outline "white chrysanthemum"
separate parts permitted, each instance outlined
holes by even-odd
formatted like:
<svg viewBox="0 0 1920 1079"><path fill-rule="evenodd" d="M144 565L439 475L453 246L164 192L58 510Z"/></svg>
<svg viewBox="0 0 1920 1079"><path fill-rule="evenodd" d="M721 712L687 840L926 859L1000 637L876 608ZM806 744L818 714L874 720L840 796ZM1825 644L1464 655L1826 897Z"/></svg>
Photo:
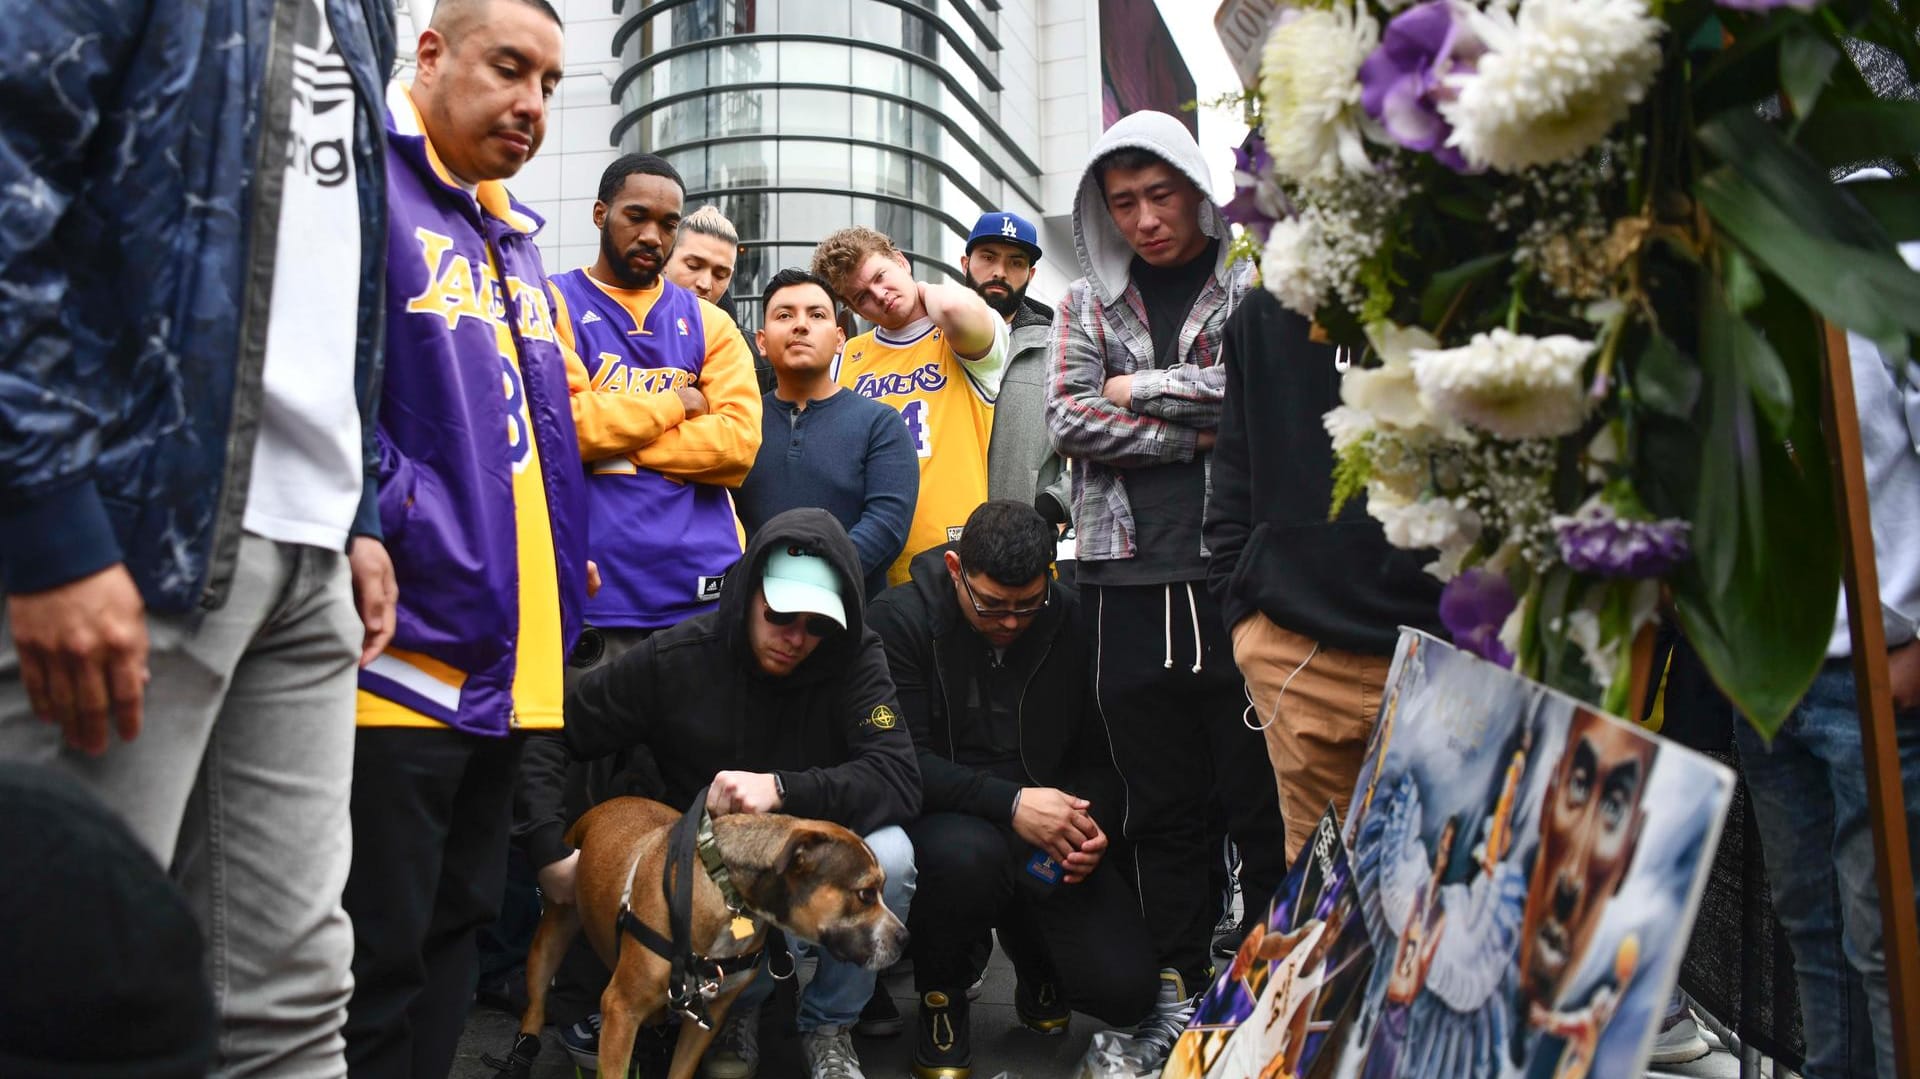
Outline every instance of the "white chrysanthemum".
<svg viewBox="0 0 1920 1079"><path fill-rule="evenodd" d="M1344 405L1369 415L1378 423L1405 432L1416 432L1434 425L1435 419L1422 401L1413 376L1411 357L1414 349L1438 348L1438 341L1418 327L1401 327L1384 321L1368 326L1366 332L1370 343L1383 362L1377 367L1351 369L1342 378L1341 395Z"/></svg>
<svg viewBox="0 0 1920 1079"><path fill-rule="evenodd" d="M1387 541L1398 548L1415 550L1437 548L1444 550L1462 544L1469 544L1478 538L1483 523L1475 512L1457 505L1453 499L1429 498L1400 505L1381 505L1370 497L1367 508L1370 515L1382 523Z"/></svg>
<svg viewBox="0 0 1920 1079"><path fill-rule="evenodd" d="M1363 116L1358 70L1379 42L1378 23L1364 10L1356 11L1352 4L1337 2L1329 8L1285 10L1264 46L1259 85L1266 147L1280 176L1300 181L1337 179L1342 172L1366 172L1371 168L1359 133Z"/></svg>
<svg viewBox="0 0 1920 1079"><path fill-rule="evenodd" d="M1447 81L1457 96L1440 104L1441 113L1454 129L1448 144L1458 147L1472 165L1508 172L1573 158L1595 144L1643 98L1661 62L1658 39L1666 24L1649 13L1645 0L1523 0L1515 15L1497 7L1471 17L1473 31L1488 48L1473 71L1452 75Z"/></svg>
<svg viewBox="0 0 1920 1079"><path fill-rule="evenodd" d="M1507 440L1559 437L1575 431L1584 420L1589 402L1581 375L1594 344L1566 335L1537 338L1498 329L1475 336L1466 346L1443 350L1414 350L1412 363L1414 376L1426 405L1440 414Z"/></svg>
<svg viewBox="0 0 1920 1079"><path fill-rule="evenodd" d="M1359 443L1374 433L1377 428L1371 415L1364 411L1343 405L1324 413L1322 419L1323 425L1330 437L1333 450L1338 454Z"/></svg>
<svg viewBox="0 0 1920 1079"><path fill-rule="evenodd" d="M1324 298L1324 286L1316 270L1312 255L1316 237L1315 227L1299 218L1287 218L1274 222L1260 261L1260 270L1264 286L1289 309L1311 318Z"/></svg>

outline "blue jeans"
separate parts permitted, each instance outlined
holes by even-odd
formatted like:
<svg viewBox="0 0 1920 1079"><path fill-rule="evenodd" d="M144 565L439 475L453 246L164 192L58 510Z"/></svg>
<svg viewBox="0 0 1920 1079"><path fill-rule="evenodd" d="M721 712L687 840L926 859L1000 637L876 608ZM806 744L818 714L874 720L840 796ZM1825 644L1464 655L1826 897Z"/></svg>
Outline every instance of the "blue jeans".
<svg viewBox="0 0 1920 1079"><path fill-rule="evenodd" d="M874 990L878 973L836 959L806 942L789 940L795 958L818 953L818 963L814 977L800 995L796 1020L797 1029L804 1034L824 1027L841 1028L852 1027ZM904 923L907 919L917 879L912 845L904 829L897 825L884 827L864 837L886 877L881 900ZM759 974L734 1002L736 1008L757 1006L771 994L774 983L764 960Z"/></svg>
<svg viewBox="0 0 1920 1079"><path fill-rule="evenodd" d="M1885 958L1854 676L1848 659L1829 661L1769 748L1749 725L1741 723L1736 737L1763 848L1775 910L1792 946L1807 1045L1805 1079L1862 1079L1876 1074L1891 1079L1894 1065ZM1896 739L1913 856L1920 865L1920 713L1909 711L1896 718Z"/></svg>

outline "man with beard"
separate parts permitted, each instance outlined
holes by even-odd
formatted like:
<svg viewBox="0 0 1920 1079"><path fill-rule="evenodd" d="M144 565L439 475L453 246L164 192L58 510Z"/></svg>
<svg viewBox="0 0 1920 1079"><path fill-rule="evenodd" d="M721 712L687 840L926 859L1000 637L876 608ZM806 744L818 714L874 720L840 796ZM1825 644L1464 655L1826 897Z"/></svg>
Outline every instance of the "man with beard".
<svg viewBox="0 0 1920 1079"><path fill-rule="evenodd" d="M1047 433L1045 411L1045 362L1052 319L1051 309L1026 295L1042 252L1034 224L1009 211L982 214L973 228L960 266L968 282L1009 326L1008 360L995 410L988 460L988 492L991 499L1010 499L1031 505L1054 525L1070 523L1071 494L1067 472Z"/></svg>
<svg viewBox="0 0 1920 1079"><path fill-rule="evenodd" d="M1522 919L1514 1016L1529 1017L1513 1025L1512 1059L1521 1064L1534 1033L1551 1027L1572 977L1582 967L1593 937L1631 865L1645 821L1641 803L1658 745L1632 728L1580 707L1571 719L1566 743L1540 809L1540 835ZM1545 1053L1535 1057L1558 1059L1559 1053Z"/></svg>
<svg viewBox="0 0 1920 1079"><path fill-rule="evenodd" d="M602 237L595 264L553 277L559 333L578 355L581 366L572 369L573 414L589 479L589 548L605 586L587 607L587 617L605 647L600 658L611 659L649 634L713 606L724 574L742 551L727 488L738 486L752 465L761 438L761 410L750 356L733 321L708 301L662 277L680 225L685 188L673 166L655 155L630 154L617 159L603 175L592 218Z"/></svg>
<svg viewBox="0 0 1920 1079"><path fill-rule="evenodd" d="M790 267L775 274L764 289L759 343L778 376L777 386L763 397L763 450L734 499L750 539L768 521L787 510L807 506L825 509L846 529L860 557L865 599L877 596L886 586L886 572L904 545L918 494L918 465L909 436L891 408L843 390L831 377L831 365L846 341L836 319L838 305L824 281L808 271Z"/></svg>

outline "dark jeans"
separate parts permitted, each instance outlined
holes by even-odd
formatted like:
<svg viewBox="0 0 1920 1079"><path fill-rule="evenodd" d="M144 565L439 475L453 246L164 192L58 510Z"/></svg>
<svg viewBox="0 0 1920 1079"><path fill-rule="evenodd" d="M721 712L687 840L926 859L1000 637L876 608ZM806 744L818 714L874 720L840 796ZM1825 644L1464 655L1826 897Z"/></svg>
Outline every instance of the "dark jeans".
<svg viewBox="0 0 1920 1079"><path fill-rule="evenodd" d="M1266 903L1285 875L1285 830L1262 734L1242 722L1247 700L1219 608L1201 581L1161 586L1085 586L1082 609L1095 650L1095 688L1125 792L1124 832L1135 849L1137 891L1160 967L1178 971L1190 995L1205 988L1211 972L1210 944L1220 906L1209 880L1209 864L1219 856L1205 838L1209 799L1217 798L1242 859L1241 882L1249 907Z"/></svg>
<svg viewBox="0 0 1920 1079"><path fill-rule="evenodd" d="M1849 659L1829 661L1769 748L1745 722L1739 724L1737 738L1770 881L1774 908L1792 946L1806 1041L1805 1079L1859 1079L1894 1076L1885 951L1854 678ZM1920 865L1920 710L1896 717L1896 736L1912 857ZM1914 902L1910 881L1904 894Z"/></svg>
<svg viewBox="0 0 1920 1079"><path fill-rule="evenodd" d="M972 815L934 812L907 825L918 863L919 885L911 910L910 941L916 991L961 994L977 975L977 942L988 929L1000 927L1002 942L1023 980L1053 980L1071 1007L1113 1025L1129 1025L1142 1019L1154 1003L1158 984L1157 969L1137 903L1115 866L1106 860L1084 881L1042 891L1023 884L1026 847L1006 828Z"/></svg>
<svg viewBox="0 0 1920 1079"><path fill-rule="evenodd" d="M353 989L345 1029L349 1075L357 1079L448 1075L479 973L476 934L496 918L504 883L513 783L520 738L483 738L445 729L361 728L356 739L352 801L355 852L343 900L354 926Z"/></svg>

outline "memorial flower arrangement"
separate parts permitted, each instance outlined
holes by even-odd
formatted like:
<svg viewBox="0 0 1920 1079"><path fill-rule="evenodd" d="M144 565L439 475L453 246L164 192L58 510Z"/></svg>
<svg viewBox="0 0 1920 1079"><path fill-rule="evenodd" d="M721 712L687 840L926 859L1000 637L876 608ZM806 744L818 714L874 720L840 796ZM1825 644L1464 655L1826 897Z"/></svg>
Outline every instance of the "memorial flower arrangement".
<svg viewBox="0 0 1920 1079"><path fill-rule="evenodd" d="M1271 293L1342 349L1342 404L1324 417L1336 453L1336 506L1361 495L1393 545L1437 552L1428 570L1446 582L1440 616L1463 647L1618 712L1630 710L1631 643L1667 602L1718 683L1763 732L1777 728L1819 669L1836 608L1841 553L1821 416L1823 320L1866 336L1888 357L1904 358L1920 325L1920 279L1900 260L1895 241L1920 237L1920 186L1906 177L1834 182L1865 161L1901 169L1920 152L1920 103L1891 99L1868 78L1878 64L1920 72L1920 4L1869 0L1297 0L1280 12L1268 37L1230 212Z"/></svg>

